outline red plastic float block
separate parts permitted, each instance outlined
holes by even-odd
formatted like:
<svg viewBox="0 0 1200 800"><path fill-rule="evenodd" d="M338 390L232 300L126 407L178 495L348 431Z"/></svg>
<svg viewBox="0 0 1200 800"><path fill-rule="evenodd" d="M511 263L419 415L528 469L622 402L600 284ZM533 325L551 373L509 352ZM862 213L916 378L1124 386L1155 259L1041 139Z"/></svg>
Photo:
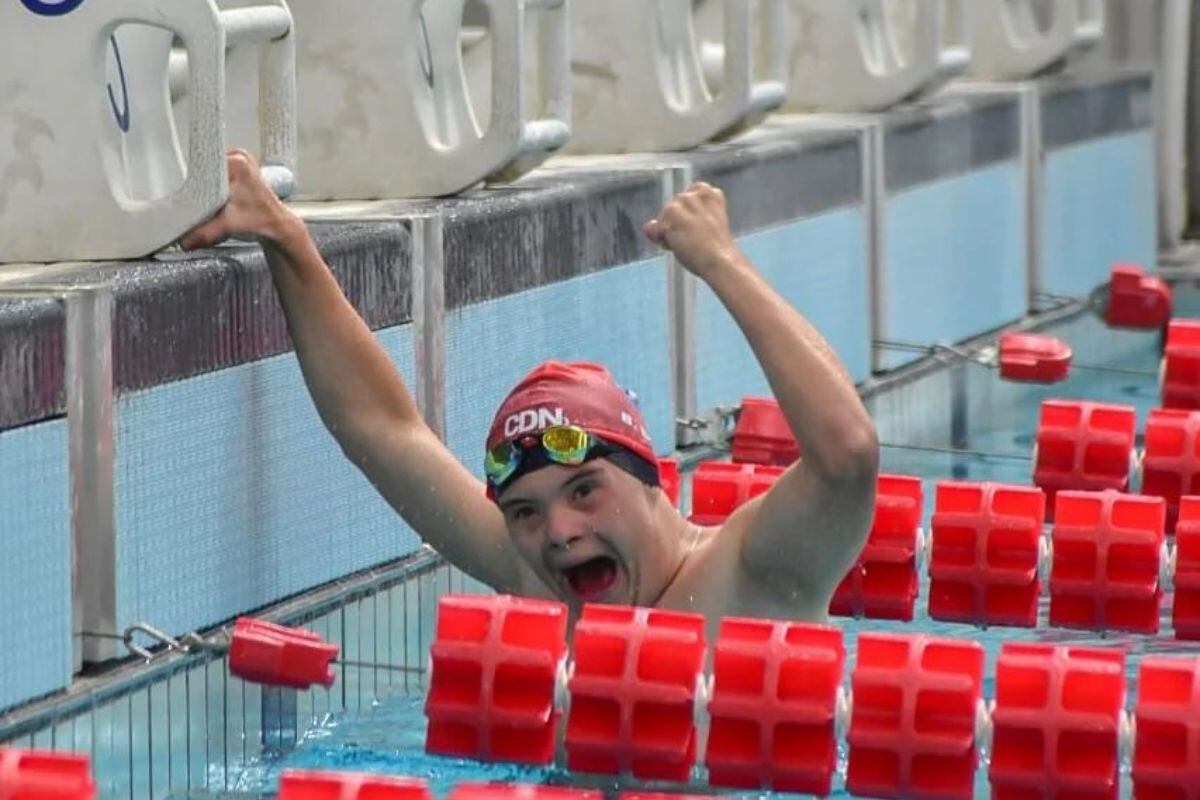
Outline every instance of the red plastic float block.
<svg viewBox="0 0 1200 800"><path fill-rule="evenodd" d="M0 747L0 800L93 800L98 792L91 774L89 758L84 755L38 750L26 750Z"/></svg>
<svg viewBox="0 0 1200 800"><path fill-rule="evenodd" d="M701 615L652 609L587 604L574 630L574 672L568 683L571 699L566 731L567 766L571 770L609 774L630 774L639 779L687 780L696 758L696 735L694 716L698 681L706 659L705 618Z"/></svg>
<svg viewBox="0 0 1200 800"><path fill-rule="evenodd" d="M984 651L979 643L920 635L863 634L859 637L857 663L852 678L853 705L848 736L850 750L846 786L851 794L869 797L944 800L973 797L974 775L977 766L976 715L983 675Z"/></svg>
<svg viewBox="0 0 1200 800"><path fill-rule="evenodd" d="M1152 409L1149 414L1145 428L1141 494L1162 497L1166 504L1166 531L1174 532L1180 496L1200 494L1200 412L1181 409Z"/></svg>
<svg viewBox="0 0 1200 800"><path fill-rule="evenodd" d="M368 773L288 770L281 773L278 800L432 800L432 795L424 780L413 778L388 776Z"/></svg>
<svg viewBox="0 0 1200 800"><path fill-rule="evenodd" d="M998 358L1001 377L1006 380L1050 384L1068 379L1073 352L1071 348L1059 339L1046 335L1026 333L1005 333L1000 336Z"/></svg>
<svg viewBox="0 0 1200 800"><path fill-rule="evenodd" d="M336 680L330 664L338 655L339 649L337 645L324 642L320 636L312 632L280 625L255 618L244 617L237 619L232 633L228 659L230 672L244 680L267 685L306 689L315 684L331 687Z"/></svg>
<svg viewBox="0 0 1200 800"><path fill-rule="evenodd" d="M1107 324L1114 327L1143 328L1150 329L1163 327L1170 318L1172 306L1172 293L1166 283L1159 278L1147 276L1141 268L1133 265L1117 264L1112 267L1109 288L1109 300L1105 315Z"/></svg>
<svg viewBox="0 0 1200 800"><path fill-rule="evenodd" d="M841 630L829 626L758 619L723 618L715 647L713 692L708 707L710 727L705 758L711 786L829 794L837 756L835 733L837 691L841 683L845 654Z"/></svg>
<svg viewBox="0 0 1200 800"><path fill-rule="evenodd" d="M1133 407L1067 400L1046 400L1041 406L1036 436L1037 446L1033 482L1047 494L1047 519L1053 519L1055 494L1061 490L1097 491L1108 489L1124 491L1128 488L1131 460L1135 441L1136 413Z"/></svg>
<svg viewBox="0 0 1200 800"><path fill-rule="evenodd" d="M923 506L923 492L920 478L882 474L878 478L876 496L875 514L867 541L858 560L835 590L828 612L834 615L912 621L919 584L916 563L919 530Z"/></svg>
<svg viewBox="0 0 1200 800"><path fill-rule="evenodd" d="M1167 658L1159 656L1145 656L1139 670L1138 699L1135 711L1136 735L1132 768L1135 796L1140 800L1200 800L1200 716L1195 712L1200 705L1200 661L1196 658Z"/></svg>
<svg viewBox="0 0 1200 800"><path fill-rule="evenodd" d="M990 483L941 482L937 485L931 537L929 614L933 619L982 625L1036 627L1040 589L1038 573L1039 544L1045 513L1045 493L1034 487L1012 486Z"/></svg>
<svg viewBox="0 0 1200 800"><path fill-rule="evenodd" d="M715 525L723 523L732 512L749 500L769 490L784 471L783 467L710 461L700 463L692 476L692 513L689 520L702 525Z"/></svg>
<svg viewBox="0 0 1200 800"><path fill-rule="evenodd" d="M1176 319L1169 322L1164 356L1165 366L1163 374L1162 405L1169 408L1200 409L1200 320L1186 320Z"/></svg>
<svg viewBox="0 0 1200 800"><path fill-rule="evenodd" d="M554 754L556 724L561 713L554 705L558 670L566 655L567 608L563 603L505 596L461 596L445 596L439 603L435 640L431 647L431 677L425 708L428 724L426 747L428 753L533 764L550 764Z"/></svg>
<svg viewBox="0 0 1200 800"><path fill-rule="evenodd" d="M1124 653L1118 650L1078 648L1037 643L1003 643L996 669L995 707L992 713L993 738L989 772L993 800L1024 800L1035 797L1046 800L1117 800L1119 721L1126 694Z"/></svg>
<svg viewBox="0 0 1200 800"><path fill-rule="evenodd" d="M1176 639L1200 640L1200 497L1186 496L1181 499L1175 533L1175 562L1172 622Z"/></svg>
<svg viewBox="0 0 1200 800"><path fill-rule="evenodd" d="M1117 630L1157 634L1161 595L1160 562L1164 537L1164 506L1162 498L1120 494L1111 491L1102 493L1080 492L1059 493L1057 518L1052 532L1053 556L1050 580L1050 623L1056 626L1094 630Z"/></svg>
<svg viewBox="0 0 1200 800"><path fill-rule="evenodd" d="M454 788L447 796L447 800L603 800L604 794L599 791L540 785L495 783L464 783Z"/></svg>
<svg viewBox="0 0 1200 800"><path fill-rule="evenodd" d="M798 444L777 401L772 399L747 397L742 400L731 443L732 451L731 456L734 463L746 463L787 466L799 459Z"/></svg>
<svg viewBox="0 0 1200 800"><path fill-rule="evenodd" d="M663 458L658 460L661 487L674 506L678 507L681 487L681 477L678 462L671 458Z"/></svg>

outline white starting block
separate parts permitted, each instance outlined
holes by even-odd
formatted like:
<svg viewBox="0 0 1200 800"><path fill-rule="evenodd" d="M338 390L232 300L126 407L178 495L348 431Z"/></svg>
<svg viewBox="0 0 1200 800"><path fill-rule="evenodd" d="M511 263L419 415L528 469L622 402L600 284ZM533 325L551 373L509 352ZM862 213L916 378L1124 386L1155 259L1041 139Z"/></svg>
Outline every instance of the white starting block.
<svg viewBox="0 0 1200 800"><path fill-rule="evenodd" d="M264 175L281 199L293 194L296 178L296 69L294 24L286 0L212 0L218 8L227 37L224 75L226 146L244 148L252 152L263 166ZM189 71L187 53L176 46L171 52L169 70L172 103L176 121L181 131L186 131L193 109L189 89ZM181 135L181 142L186 148L186 137Z"/></svg>
<svg viewBox="0 0 1200 800"><path fill-rule="evenodd" d="M1101 42L1105 32L1105 13L1104 0L989 0L974 7L972 77L993 80L1022 80L1051 70Z"/></svg>
<svg viewBox="0 0 1200 800"><path fill-rule="evenodd" d="M485 24L463 28L465 0L355 0L343 4L322 0L290 0L299 38L299 123L301 174L297 197L316 200L448 196L487 179L507 180L533 168L565 143L570 135L569 47L566 0L476 0L487 12ZM472 103L463 49L487 54L484 69L490 88L486 104ZM527 86L529 73L536 73L535 87ZM528 40L536 29L536 46Z"/></svg>
<svg viewBox="0 0 1200 800"><path fill-rule="evenodd" d="M785 58L788 35L785 0L706 0L694 9L692 0L583 0L571 6L573 107L573 130L568 152L594 154L687 149L759 122L785 101L786 92ZM705 41L705 28L720 31Z"/></svg>
<svg viewBox="0 0 1200 800"><path fill-rule="evenodd" d="M887 109L901 102L932 93L967 70L972 56L969 45L970 25L968 14L978 4L991 3L995 0L788 0L794 32L789 62L790 82L786 111L867 112Z"/></svg>
<svg viewBox="0 0 1200 800"><path fill-rule="evenodd" d="M0 4L0 262L43 262L141 257L167 245L220 208L227 194L224 97L222 89L226 48L252 39L271 38L290 29L290 19L283 5L232 16L222 14L211 0L57 0L17 0ZM263 160L268 179L284 192L291 181L294 140L290 133L292 88L282 77L282 66L268 83L270 100L263 118ZM187 52L191 101L205 113L190 115L185 135L179 136L170 105L168 67L173 39Z"/></svg>

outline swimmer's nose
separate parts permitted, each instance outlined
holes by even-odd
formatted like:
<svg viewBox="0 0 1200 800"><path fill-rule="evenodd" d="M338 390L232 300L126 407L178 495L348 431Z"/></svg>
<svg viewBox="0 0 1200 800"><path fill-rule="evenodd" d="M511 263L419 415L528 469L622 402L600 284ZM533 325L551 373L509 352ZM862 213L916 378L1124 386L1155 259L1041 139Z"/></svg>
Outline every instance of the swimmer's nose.
<svg viewBox="0 0 1200 800"><path fill-rule="evenodd" d="M571 546L585 537L590 529L586 515L581 514L569 508L563 508L557 505L551 507L547 521L547 544L551 549L569 550Z"/></svg>

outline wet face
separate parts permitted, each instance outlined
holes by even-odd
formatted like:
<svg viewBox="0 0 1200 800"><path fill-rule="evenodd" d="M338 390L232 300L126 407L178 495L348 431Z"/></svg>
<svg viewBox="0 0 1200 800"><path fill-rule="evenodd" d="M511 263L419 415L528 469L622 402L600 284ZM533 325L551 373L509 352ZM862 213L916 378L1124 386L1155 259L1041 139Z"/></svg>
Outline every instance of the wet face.
<svg viewBox="0 0 1200 800"><path fill-rule="evenodd" d="M525 560L560 598L574 607L586 602L633 604L652 600L660 589L654 582L661 579L660 549L653 519L653 509L658 489L653 489L602 458L574 467L550 465L520 477L498 498L512 541Z"/></svg>

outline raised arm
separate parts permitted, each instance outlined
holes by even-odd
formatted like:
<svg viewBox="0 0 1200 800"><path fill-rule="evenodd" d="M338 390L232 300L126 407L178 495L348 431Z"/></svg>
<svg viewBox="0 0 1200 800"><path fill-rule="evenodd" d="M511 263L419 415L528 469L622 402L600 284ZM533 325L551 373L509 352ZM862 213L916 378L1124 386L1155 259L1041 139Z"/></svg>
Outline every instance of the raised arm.
<svg viewBox="0 0 1200 800"><path fill-rule="evenodd" d="M677 196L646 227L647 236L673 251L683 266L707 283L735 319L757 357L801 449L801 462L786 471L770 492L741 508L726 525L744 536L742 551L745 570L753 577L790 598L801 594L811 603L824 603L863 547L872 517L878 460L878 446L874 426L842 364L820 334L761 277L737 247L730 232L723 193L702 182Z"/></svg>
<svg viewBox="0 0 1200 800"><path fill-rule="evenodd" d="M419 535L459 568L501 591L515 591L518 586L518 557L509 540L499 510L485 498L483 486L455 458L425 423L393 363L344 295L301 220L275 196L261 178L253 158L243 151L231 151L228 160L230 197L217 216L187 234L181 243L185 250L212 246L230 237L253 237L262 242L306 382L321 418L346 454Z"/></svg>

